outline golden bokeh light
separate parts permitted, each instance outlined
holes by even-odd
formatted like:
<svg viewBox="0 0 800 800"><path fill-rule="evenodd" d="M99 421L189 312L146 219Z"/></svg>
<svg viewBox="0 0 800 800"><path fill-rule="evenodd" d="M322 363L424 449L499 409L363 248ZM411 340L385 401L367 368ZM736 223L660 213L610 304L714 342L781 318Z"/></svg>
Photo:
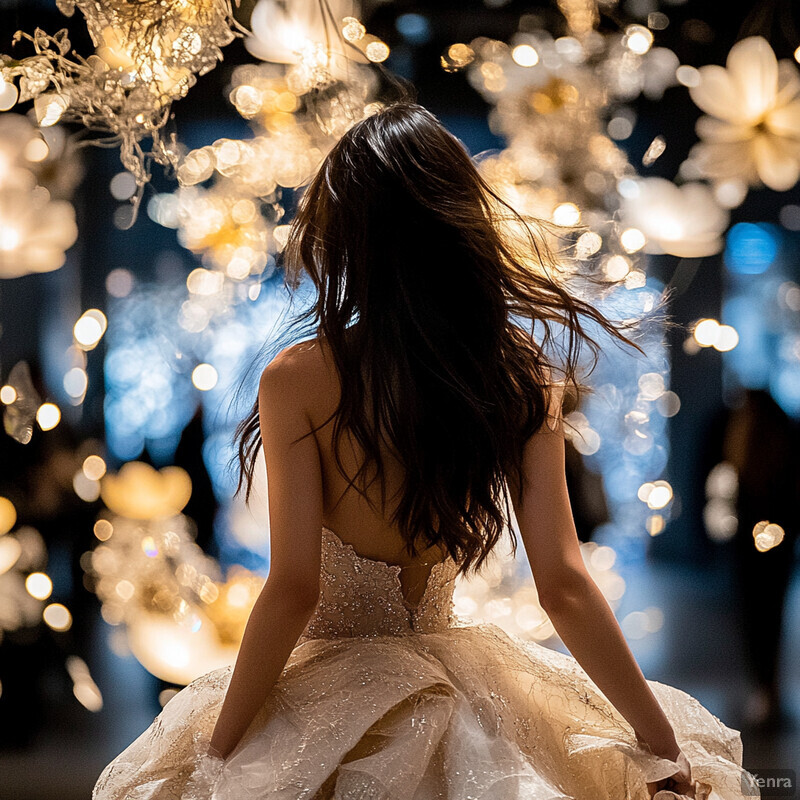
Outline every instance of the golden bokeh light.
<svg viewBox="0 0 800 800"><path fill-rule="evenodd" d="M522 67L532 67L539 63L539 55L535 48L527 44L520 44L513 48L512 53L512 58L516 64Z"/></svg>
<svg viewBox="0 0 800 800"><path fill-rule="evenodd" d="M633 24L626 27L624 41L626 47L632 52L638 55L643 55L649 51L652 46L654 39L652 32L643 25Z"/></svg>
<svg viewBox="0 0 800 800"><path fill-rule="evenodd" d="M7 384L0 387L0 402L6 405L9 405L15 402L17 398L17 390L12 386Z"/></svg>
<svg viewBox="0 0 800 800"><path fill-rule="evenodd" d="M360 41L366 33L366 28L357 18L349 16L342 19L342 36L349 42L354 43Z"/></svg>
<svg viewBox="0 0 800 800"><path fill-rule="evenodd" d="M693 336L697 343L702 347L710 347L716 342L719 331L719 324L716 319L707 318L697 322L694 329Z"/></svg>
<svg viewBox="0 0 800 800"><path fill-rule="evenodd" d="M47 431L53 429L59 424L61 417L61 412L57 405L47 402L40 405L36 413L36 420L42 430Z"/></svg>
<svg viewBox="0 0 800 800"><path fill-rule="evenodd" d="M574 203L566 202L556 206L552 214L552 221L557 225L567 227L575 226L581 221L581 213L579 208Z"/></svg>
<svg viewBox="0 0 800 800"><path fill-rule="evenodd" d="M17 519L17 514L16 509L12 501L5 497L0 496L0 536L9 532L15 526Z"/></svg>
<svg viewBox="0 0 800 800"><path fill-rule="evenodd" d="M765 552L779 545L783 540L785 535L785 531L780 525L766 521L761 521L754 526L753 531L754 545L759 552Z"/></svg>
<svg viewBox="0 0 800 800"><path fill-rule="evenodd" d="M189 500L191 495L191 480L186 471L177 466L170 466L157 470L144 462L126 462L116 475L108 473L101 480L101 496L108 508L123 517L131 519L155 519L172 516L180 512Z"/></svg>
<svg viewBox="0 0 800 800"><path fill-rule="evenodd" d="M374 63L380 63L386 60L390 54L390 48L383 41L377 40L369 43L365 49L365 54L370 61Z"/></svg>
<svg viewBox="0 0 800 800"><path fill-rule="evenodd" d="M100 480L105 474L107 470L107 466L103 458L97 455L89 455L84 461L82 467L83 472L88 479L94 481Z"/></svg>
<svg viewBox="0 0 800 800"><path fill-rule="evenodd" d="M637 252L645 246L646 242L646 238L642 231L636 228L627 228L620 234L620 242L624 250L630 254Z"/></svg>
<svg viewBox="0 0 800 800"><path fill-rule="evenodd" d="M87 350L93 349L99 342L105 332L107 325L107 320L103 312L97 309L89 309L81 316L75 324L73 330L73 334L77 343L82 349Z"/></svg>
<svg viewBox="0 0 800 800"><path fill-rule="evenodd" d="M217 371L211 364L203 363L195 367L192 373L192 382L195 387L202 391L208 391L214 388L218 381L218 375Z"/></svg>
<svg viewBox="0 0 800 800"><path fill-rule="evenodd" d="M68 608L60 603L51 603L44 608L43 615L43 620L51 629L61 632L69 630L72 624L72 616Z"/></svg>
<svg viewBox="0 0 800 800"><path fill-rule="evenodd" d="M603 268L604 275L611 281L618 281L623 279L627 276L631 269L631 263L625 256L618 254L609 257L605 262Z"/></svg>
<svg viewBox="0 0 800 800"><path fill-rule="evenodd" d="M105 519L100 519L95 524L93 530L97 539L101 541L107 541L113 533L113 526L111 522Z"/></svg>
<svg viewBox="0 0 800 800"><path fill-rule="evenodd" d="M25 583L25 587L28 593L33 597L39 600L45 600L51 595L53 588L52 580L45 573L39 572L33 572L27 576Z"/></svg>

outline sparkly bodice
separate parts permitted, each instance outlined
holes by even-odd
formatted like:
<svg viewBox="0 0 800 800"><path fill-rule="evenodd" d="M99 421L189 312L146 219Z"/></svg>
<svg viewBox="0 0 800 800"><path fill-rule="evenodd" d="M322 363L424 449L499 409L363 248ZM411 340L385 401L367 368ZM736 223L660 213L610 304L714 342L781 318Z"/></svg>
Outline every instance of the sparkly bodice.
<svg viewBox="0 0 800 800"><path fill-rule="evenodd" d="M458 567L451 557L436 563L430 572L424 592L418 604L412 606L405 601L400 580L402 567L359 555L352 546L344 542L332 531L323 527L321 559L320 600L301 640L410 634L436 632L450 627L453 621L452 598Z"/></svg>

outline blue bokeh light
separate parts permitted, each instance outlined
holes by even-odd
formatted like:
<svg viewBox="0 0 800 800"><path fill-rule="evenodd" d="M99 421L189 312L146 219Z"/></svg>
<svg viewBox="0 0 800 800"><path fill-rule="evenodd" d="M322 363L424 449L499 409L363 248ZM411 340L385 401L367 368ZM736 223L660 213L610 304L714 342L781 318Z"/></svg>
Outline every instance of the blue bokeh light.
<svg viewBox="0 0 800 800"><path fill-rule="evenodd" d="M397 17L395 24L397 30L410 44L419 45L426 44L431 38L431 27L428 18L421 14L417 13L404 13Z"/></svg>
<svg viewBox="0 0 800 800"><path fill-rule="evenodd" d="M778 253L779 239L776 233L770 226L752 223L738 223L731 228L727 236L727 242L724 254L724 260L727 267L732 273L744 275L758 275L764 273L773 263Z"/></svg>

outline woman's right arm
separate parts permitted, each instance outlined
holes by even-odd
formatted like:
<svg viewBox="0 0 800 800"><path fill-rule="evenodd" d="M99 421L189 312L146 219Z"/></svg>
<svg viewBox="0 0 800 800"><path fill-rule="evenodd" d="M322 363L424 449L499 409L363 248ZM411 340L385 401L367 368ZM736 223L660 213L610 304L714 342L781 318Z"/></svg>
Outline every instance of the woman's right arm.
<svg viewBox="0 0 800 800"><path fill-rule="evenodd" d="M551 422L544 425L525 445L525 482L520 495L512 492L512 499L521 537L529 560L541 604L567 648L596 685L633 728L639 739L644 741L656 755L675 761L681 752L670 724L629 648L611 608L585 567L575 527L566 484L564 435L560 414L554 414ZM560 399L554 396L553 405L560 404Z"/></svg>

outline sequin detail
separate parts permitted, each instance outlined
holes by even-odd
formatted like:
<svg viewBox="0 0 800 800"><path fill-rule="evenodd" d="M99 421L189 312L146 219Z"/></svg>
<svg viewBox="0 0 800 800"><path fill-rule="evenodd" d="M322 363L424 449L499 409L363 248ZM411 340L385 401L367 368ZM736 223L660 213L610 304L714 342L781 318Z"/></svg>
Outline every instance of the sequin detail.
<svg viewBox="0 0 800 800"><path fill-rule="evenodd" d="M434 565L431 571L421 599L415 608L410 608L404 599L400 582L401 566L360 556L350 544L345 543L331 530L323 528L321 561L320 598L319 604L300 641L318 638L333 638L408 634L416 632L431 632L445 629L453 623L452 599L458 567L450 557Z"/></svg>

